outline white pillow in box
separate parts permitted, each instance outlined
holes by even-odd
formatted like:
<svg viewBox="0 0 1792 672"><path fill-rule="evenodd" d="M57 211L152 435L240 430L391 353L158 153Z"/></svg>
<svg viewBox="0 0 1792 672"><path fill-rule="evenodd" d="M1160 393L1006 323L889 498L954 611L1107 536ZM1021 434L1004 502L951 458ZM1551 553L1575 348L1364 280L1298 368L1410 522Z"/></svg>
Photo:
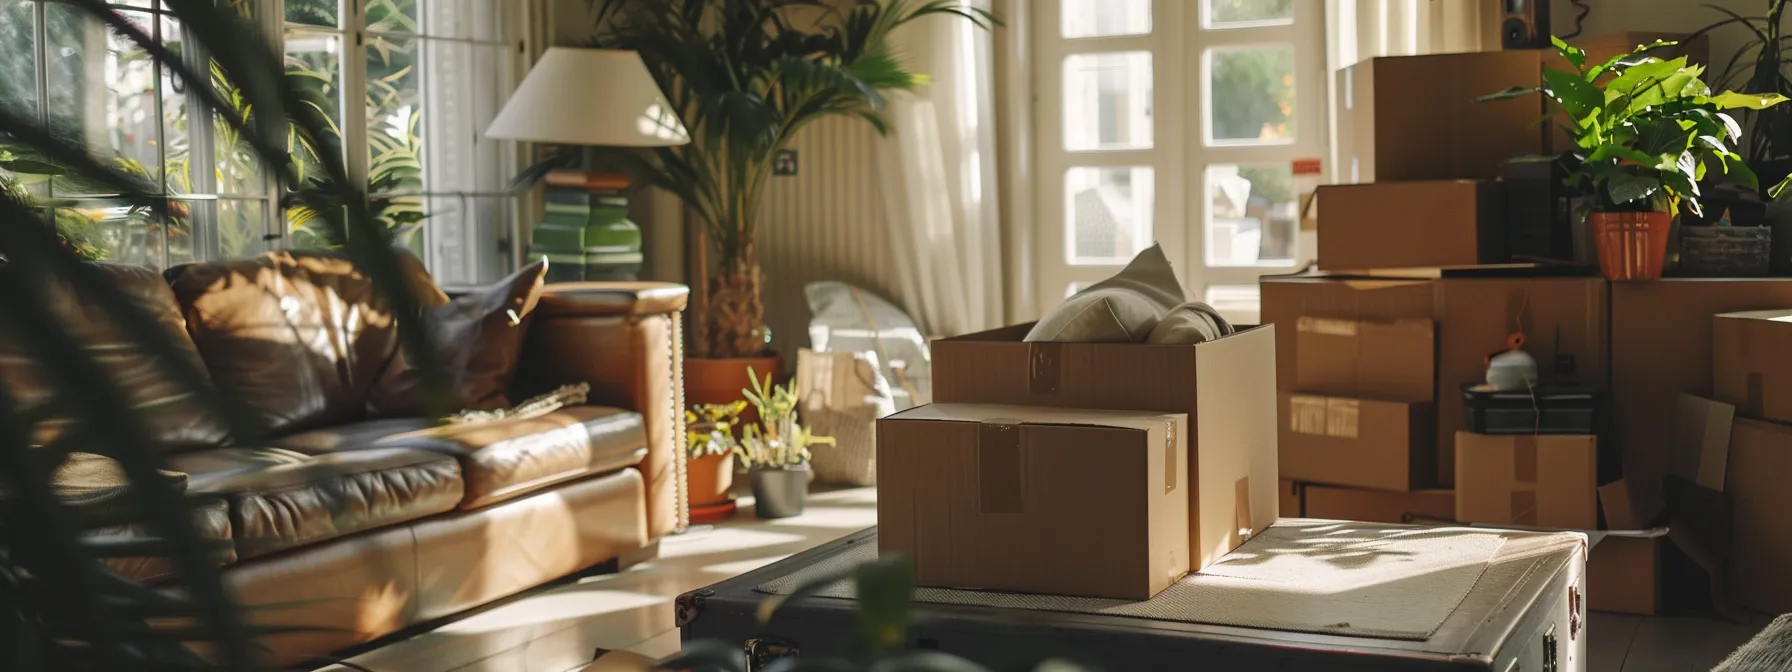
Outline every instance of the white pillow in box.
<svg viewBox="0 0 1792 672"><path fill-rule="evenodd" d="M1235 329L1209 305L1201 302L1188 302L1174 308L1157 324L1145 340L1147 344L1190 345L1212 341L1234 333Z"/></svg>
<svg viewBox="0 0 1792 672"><path fill-rule="evenodd" d="M1172 268L1160 247L1155 245L1138 255L1118 274L1077 293L1040 320L1023 340L1027 342L1082 342L1105 343L1143 342L1168 312L1186 300Z"/></svg>

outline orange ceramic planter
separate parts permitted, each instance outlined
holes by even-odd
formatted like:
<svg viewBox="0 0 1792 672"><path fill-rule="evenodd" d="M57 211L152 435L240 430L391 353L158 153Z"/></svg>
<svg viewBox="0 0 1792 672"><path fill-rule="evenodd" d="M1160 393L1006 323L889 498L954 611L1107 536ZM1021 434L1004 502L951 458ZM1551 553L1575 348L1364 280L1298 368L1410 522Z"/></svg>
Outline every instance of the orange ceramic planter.
<svg viewBox="0 0 1792 672"><path fill-rule="evenodd" d="M687 483L689 504L693 509L727 503L731 501L730 491L733 485L734 473L734 457L731 453L687 459Z"/></svg>
<svg viewBox="0 0 1792 672"><path fill-rule="evenodd" d="M1672 224L1672 214L1665 212L1593 212L1590 216L1602 273L1607 279L1615 281L1650 280L1661 278Z"/></svg>

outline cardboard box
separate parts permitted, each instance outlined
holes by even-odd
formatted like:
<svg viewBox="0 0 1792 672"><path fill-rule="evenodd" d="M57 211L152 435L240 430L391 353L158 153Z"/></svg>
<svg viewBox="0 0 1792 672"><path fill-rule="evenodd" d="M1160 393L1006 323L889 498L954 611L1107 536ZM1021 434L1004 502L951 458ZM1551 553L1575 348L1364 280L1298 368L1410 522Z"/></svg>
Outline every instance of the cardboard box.
<svg viewBox="0 0 1792 672"><path fill-rule="evenodd" d="M1597 529L1596 438L1591 436L1565 435L1481 435L1464 431L1456 433L1456 520L1462 522L1585 530Z"/></svg>
<svg viewBox="0 0 1792 672"><path fill-rule="evenodd" d="M1349 396L1385 400L1428 403L1435 398L1435 329L1431 320L1417 319L1382 322L1303 316L1296 321L1295 392Z"/></svg>
<svg viewBox="0 0 1792 672"><path fill-rule="evenodd" d="M1460 390L1464 384L1485 380L1488 356L1506 349L1509 336L1521 330L1528 337L1523 349L1537 360L1543 384L1579 384L1603 391L1608 385L1608 283L1602 278L1445 278L1435 282L1435 313L1439 331L1438 408L1439 486L1450 486L1457 472L1454 467L1454 432L1463 427L1464 406Z"/></svg>
<svg viewBox="0 0 1792 672"><path fill-rule="evenodd" d="M974 334L933 341L934 401L950 403L984 403L1088 409L1131 410L1186 414L1189 419L1188 481L1229 478L1224 488L1197 489L1190 494L1199 501L1190 505L1202 515L1190 518L1191 527L1211 513L1216 519L1249 521L1219 529L1205 525L1189 532L1191 568L1199 570L1277 519L1277 399L1275 391L1275 329L1265 325L1200 345L1161 345L1085 343L1025 343L1021 339L1033 325L1025 324ZM1240 497L1232 490L1235 482L1249 497Z"/></svg>
<svg viewBox="0 0 1792 672"><path fill-rule="evenodd" d="M1713 395L1716 400L1734 405L1746 416L1782 422L1792 422L1792 309L1718 314L1713 320Z"/></svg>
<svg viewBox="0 0 1792 672"><path fill-rule="evenodd" d="M1455 493L1449 490L1423 490L1411 492L1397 492L1316 485L1308 485L1306 489L1306 517L1315 518L1398 524L1419 521L1446 521L1454 519Z"/></svg>
<svg viewBox="0 0 1792 672"><path fill-rule="evenodd" d="M1302 494L1303 484L1287 479L1278 480L1279 515L1284 518L1295 518L1303 516Z"/></svg>
<svg viewBox="0 0 1792 672"><path fill-rule="evenodd" d="M1188 498L1198 490L1220 491L1229 499L1246 497L1241 470L1201 472L1201 482L1190 482L1185 475L1189 460L1185 415L964 404L931 404L883 418L878 422L879 552L906 554L914 560L919 583L928 585L1138 600L1148 599L1190 572L1188 534L1196 530L1212 539L1220 529L1239 525L1233 505L1191 511Z"/></svg>
<svg viewBox="0 0 1792 672"><path fill-rule="evenodd" d="M1792 426L1738 418L1733 426L1725 482L1732 509L1731 547L1726 571L1730 598L1739 605L1775 614L1792 611L1792 533L1792 488L1787 481L1792 472Z"/></svg>
<svg viewBox="0 0 1792 672"><path fill-rule="evenodd" d="M1318 265L1329 271L1456 267L1509 262L1499 184L1491 180L1445 180L1320 186L1319 197L1323 208L1318 231Z"/></svg>
<svg viewBox="0 0 1792 672"><path fill-rule="evenodd" d="M1432 281L1353 279L1324 276L1305 275L1263 278L1260 285L1262 322L1276 326L1277 391L1295 392L1298 375L1296 360L1299 320L1304 317L1386 322L1408 319L1431 320L1434 311Z"/></svg>
<svg viewBox="0 0 1792 672"><path fill-rule="evenodd" d="M1586 573L1588 609L1598 611L1644 615L1653 615L1660 612L1662 603L1660 571L1663 551L1667 542L1666 537L1628 537L1608 534L1589 550Z"/></svg>
<svg viewBox="0 0 1792 672"><path fill-rule="evenodd" d="M1545 51L1518 50L1373 58L1344 69L1336 75L1337 183L1359 183L1454 179L1490 179L1498 176L1501 162L1512 156L1550 154L1551 130L1537 121L1546 114L1545 100L1537 95L1477 104L1474 98L1514 87L1536 88L1541 85ZM1322 207L1330 217L1334 206L1322 198Z"/></svg>
<svg viewBox="0 0 1792 672"><path fill-rule="evenodd" d="M1736 411L1735 407L1725 403L1708 400L1689 394L1680 394L1676 414L1675 440L1668 461L1668 474L1717 493L1724 492L1728 457Z"/></svg>
<svg viewBox="0 0 1792 672"><path fill-rule="evenodd" d="M1688 279L1611 283L1611 401L1614 437L1625 458L1624 469L1638 497L1661 500L1659 483L1667 471L1668 454L1675 439L1678 397L1682 392L1711 397L1713 350L1712 316L1723 313L1792 307L1792 279Z"/></svg>
<svg viewBox="0 0 1792 672"><path fill-rule="evenodd" d="M1427 487L1434 481L1436 449L1432 442L1435 413L1431 404L1290 393L1284 396L1283 432L1279 442L1279 474L1296 481L1398 491L1407 491Z"/></svg>

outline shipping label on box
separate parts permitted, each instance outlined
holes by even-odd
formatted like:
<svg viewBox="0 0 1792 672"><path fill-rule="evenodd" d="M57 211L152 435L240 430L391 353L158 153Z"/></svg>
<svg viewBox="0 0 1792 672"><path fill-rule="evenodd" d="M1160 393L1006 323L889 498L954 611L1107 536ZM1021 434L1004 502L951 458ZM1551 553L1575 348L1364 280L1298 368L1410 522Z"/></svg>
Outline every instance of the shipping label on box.
<svg viewBox="0 0 1792 672"><path fill-rule="evenodd" d="M1426 487L1431 483L1436 452L1431 442L1433 410L1430 404L1314 395L1285 394L1285 419L1280 447L1279 473L1296 481L1401 491Z"/></svg>
<svg viewBox="0 0 1792 672"><path fill-rule="evenodd" d="M1190 572L1190 529L1217 536L1250 518L1248 497L1238 496L1248 473L1202 473L1200 482L1187 481L1188 439L1186 415L1119 411L1097 411L992 405L938 403L905 411L877 421L879 551L911 556L922 585L1139 600L1148 599ZM1189 503L1196 490L1224 491L1228 506L1195 510Z"/></svg>
<svg viewBox="0 0 1792 672"><path fill-rule="evenodd" d="M1456 434L1456 519L1460 522L1583 530L1597 529L1596 437L1571 435L1484 435L1461 431Z"/></svg>
<svg viewBox="0 0 1792 672"><path fill-rule="evenodd" d="M1247 522L1207 525L1189 531L1191 565L1200 569L1277 520L1277 464L1276 327L1255 327L1199 345L1159 345L1120 343L1029 343L1021 340L1032 325L1019 325L932 342L934 401L948 403L1004 404L1064 408L1154 411L1185 414L1190 418L1188 480L1231 475L1248 490ZM1233 510L1236 496L1231 480L1224 487L1198 488L1191 493L1196 511Z"/></svg>
<svg viewBox="0 0 1792 672"><path fill-rule="evenodd" d="M1429 402L1435 397L1435 331L1430 320L1404 320L1393 322L1375 322L1303 316L1296 322L1295 392L1359 397L1392 401Z"/></svg>
<svg viewBox="0 0 1792 672"><path fill-rule="evenodd" d="M1792 422L1792 310L1726 313L1715 316L1713 324L1713 392L1715 400L1734 405L1745 416L1783 422Z"/></svg>

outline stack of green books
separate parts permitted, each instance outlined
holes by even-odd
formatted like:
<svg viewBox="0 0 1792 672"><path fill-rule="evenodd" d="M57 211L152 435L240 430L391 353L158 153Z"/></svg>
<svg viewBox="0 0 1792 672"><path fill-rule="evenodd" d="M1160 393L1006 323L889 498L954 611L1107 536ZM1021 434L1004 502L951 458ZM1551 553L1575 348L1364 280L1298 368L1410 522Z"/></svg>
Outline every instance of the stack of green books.
<svg viewBox="0 0 1792 672"><path fill-rule="evenodd" d="M627 176L568 170L550 172L545 178L545 217L533 230L528 257L532 261L543 258L549 259L547 282L636 280L642 265L642 237L639 227L627 218Z"/></svg>

